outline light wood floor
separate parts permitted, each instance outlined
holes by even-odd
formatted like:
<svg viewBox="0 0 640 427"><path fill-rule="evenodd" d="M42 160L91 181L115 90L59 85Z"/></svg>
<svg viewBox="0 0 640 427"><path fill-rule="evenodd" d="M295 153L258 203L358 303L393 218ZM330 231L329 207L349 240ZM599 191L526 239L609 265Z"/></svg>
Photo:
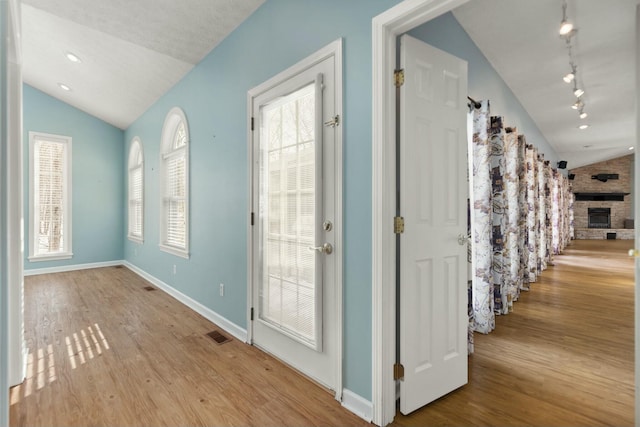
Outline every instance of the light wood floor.
<svg viewBox="0 0 640 427"><path fill-rule="evenodd" d="M394 424L398 426L468 426L472 425L517 426L525 425L544 426L631 426L634 422L634 264L627 254L634 241L610 240L580 240L573 242L531 288L531 292L523 293L514 306L514 312L497 318L495 331L487 335L475 334L475 353L470 358L470 381L468 385L406 417L398 414Z"/></svg>
<svg viewBox="0 0 640 427"><path fill-rule="evenodd" d="M235 339L220 346L204 335L217 327L160 291L144 291L148 283L123 267L26 277L25 282L25 326L31 362L26 382L11 391L11 426L168 425L211 425L346 426L369 425L339 406L330 394L269 356ZM620 426L633 424L634 380L634 282L633 261L625 255L632 241L575 241L516 304L514 313L498 318L496 331L488 335L476 334L476 352L470 359L470 384L407 417L398 414L394 424L399 426L526 425Z"/></svg>
<svg viewBox="0 0 640 427"><path fill-rule="evenodd" d="M319 426L370 425L342 407L331 394L259 350L235 339L220 345L205 335L217 327L160 290L144 291L150 284L127 269L111 267L107 268L25 277L25 317L26 337L32 363L28 369L28 377L24 384L11 390L10 422L12 426L257 426Z"/></svg>

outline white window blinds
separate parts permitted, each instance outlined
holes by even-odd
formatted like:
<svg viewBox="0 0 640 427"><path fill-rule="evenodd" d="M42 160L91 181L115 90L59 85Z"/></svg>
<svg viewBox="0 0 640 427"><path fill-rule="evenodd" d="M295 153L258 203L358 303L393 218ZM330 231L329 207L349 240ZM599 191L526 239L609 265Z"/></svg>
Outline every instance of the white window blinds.
<svg viewBox="0 0 640 427"><path fill-rule="evenodd" d="M143 239L144 203L144 163L142 147L140 140L136 138L132 142L129 155L128 194L128 239L142 243Z"/></svg>
<svg viewBox="0 0 640 427"><path fill-rule="evenodd" d="M189 242L188 189L188 170L189 166L188 155L188 129L184 113L179 108L174 108L166 118L163 130L162 151L161 157L162 169L161 241L160 245L161 249L179 256L188 257Z"/></svg>
<svg viewBox="0 0 640 427"><path fill-rule="evenodd" d="M30 260L38 259L67 258L71 257L71 241L70 178L71 172L70 157L71 138L30 132L30 244Z"/></svg>

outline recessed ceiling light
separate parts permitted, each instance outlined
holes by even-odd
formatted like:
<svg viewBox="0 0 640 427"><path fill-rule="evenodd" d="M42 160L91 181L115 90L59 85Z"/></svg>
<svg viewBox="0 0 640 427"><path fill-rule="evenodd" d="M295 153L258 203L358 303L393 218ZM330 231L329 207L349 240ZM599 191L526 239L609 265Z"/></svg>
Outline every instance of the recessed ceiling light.
<svg viewBox="0 0 640 427"><path fill-rule="evenodd" d="M80 58L78 56L71 52L66 52L65 55L67 59L71 62L75 63L79 63L82 62Z"/></svg>
<svg viewBox="0 0 640 427"><path fill-rule="evenodd" d="M71 89L70 87L62 83L58 83L58 85L62 90L66 91L70 91Z"/></svg>
<svg viewBox="0 0 640 427"><path fill-rule="evenodd" d="M583 124L577 127L581 130L587 129L590 126L587 124Z"/></svg>

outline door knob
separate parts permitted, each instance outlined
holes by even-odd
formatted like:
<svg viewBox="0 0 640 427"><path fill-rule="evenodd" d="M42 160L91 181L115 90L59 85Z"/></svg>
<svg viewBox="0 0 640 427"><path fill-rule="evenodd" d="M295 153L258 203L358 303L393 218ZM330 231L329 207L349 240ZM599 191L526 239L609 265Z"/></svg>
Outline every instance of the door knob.
<svg viewBox="0 0 640 427"><path fill-rule="evenodd" d="M317 251L328 255L332 253L333 252L333 248L331 244L329 243L325 243L321 246L314 247L310 247L307 249Z"/></svg>
<svg viewBox="0 0 640 427"><path fill-rule="evenodd" d="M470 238L470 235L461 233L460 235L459 233L457 240L459 245L463 246L464 245L468 243Z"/></svg>

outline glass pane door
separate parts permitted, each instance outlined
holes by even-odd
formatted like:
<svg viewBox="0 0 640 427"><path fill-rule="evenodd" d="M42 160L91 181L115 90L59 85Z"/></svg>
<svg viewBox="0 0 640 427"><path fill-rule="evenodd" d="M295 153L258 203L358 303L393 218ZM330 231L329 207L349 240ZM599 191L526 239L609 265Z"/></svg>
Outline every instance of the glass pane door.
<svg viewBox="0 0 640 427"><path fill-rule="evenodd" d="M260 109L259 200L259 238L260 278L258 319L294 339L316 350L321 348L322 259L319 251L314 250L317 240L321 195L317 172L321 169L317 133L317 82L313 83L262 105Z"/></svg>

